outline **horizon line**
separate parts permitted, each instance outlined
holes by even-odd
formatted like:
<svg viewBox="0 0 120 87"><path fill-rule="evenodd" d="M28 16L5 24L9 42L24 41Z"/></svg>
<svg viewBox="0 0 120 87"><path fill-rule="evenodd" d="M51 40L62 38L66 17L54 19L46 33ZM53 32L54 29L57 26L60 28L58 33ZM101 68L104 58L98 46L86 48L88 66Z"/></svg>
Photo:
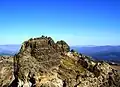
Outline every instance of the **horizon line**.
<svg viewBox="0 0 120 87"><path fill-rule="evenodd" d="M103 45L71 45L67 44L71 47L89 47L102 46L120 46L120 45L105 45L107 44ZM14 45L23 45L21 44L0 44L0 46L6 46L9 45L7 46Z"/></svg>

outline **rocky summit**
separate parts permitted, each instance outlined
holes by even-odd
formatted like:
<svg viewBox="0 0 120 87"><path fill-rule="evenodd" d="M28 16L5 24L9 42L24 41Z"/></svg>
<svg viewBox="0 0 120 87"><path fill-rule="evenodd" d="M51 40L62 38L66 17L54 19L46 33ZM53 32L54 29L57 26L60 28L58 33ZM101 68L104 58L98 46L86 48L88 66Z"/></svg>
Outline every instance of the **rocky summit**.
<svg viewBox="0 0 120 87"><path fill-rule="evenodd" d="M18 54L17 54L13 57L0 59L0 83L0 87L120 87L120 75L118 71L113 69L108 63L104 62L99 62L92 60L92 58L76 52L77 51L71 50L70 49L70 48L66 42L62 40L60 41L54 42L54 41L51 37L47 37L43 36L39 38L32 38L22 44L21 48Z"/></svg>

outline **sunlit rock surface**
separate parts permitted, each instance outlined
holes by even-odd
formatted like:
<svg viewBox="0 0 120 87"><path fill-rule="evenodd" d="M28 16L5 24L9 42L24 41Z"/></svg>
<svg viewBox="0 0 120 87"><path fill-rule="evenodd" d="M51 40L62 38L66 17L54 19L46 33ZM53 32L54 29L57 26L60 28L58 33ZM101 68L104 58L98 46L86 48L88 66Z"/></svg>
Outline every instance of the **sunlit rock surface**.
<svg viewBox="0 0 120 87"><path fill-rule="evenodd" d="M13 57L4 56L6 57L0 56L0 87L8 87L12 82L15 78L14 77L14 69L13 66L14 68L13 63Z"/></svg>

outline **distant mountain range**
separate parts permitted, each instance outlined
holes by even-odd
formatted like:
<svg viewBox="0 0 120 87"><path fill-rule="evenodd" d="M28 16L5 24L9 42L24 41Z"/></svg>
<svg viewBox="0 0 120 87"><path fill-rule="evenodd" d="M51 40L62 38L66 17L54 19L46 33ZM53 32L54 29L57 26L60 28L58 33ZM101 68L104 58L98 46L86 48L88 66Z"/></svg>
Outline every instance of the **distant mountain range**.
<svg viewBox="0 0 120 87"><path fill-rule="evenodd" d="M0 55L12 55L16 54L19 50L21 46L22 45L15 45L11 44L13 45L0 45Z"/></svg>
<svg viewBox="0 0 120 87"><path fill-rule="evenodd" d="M114 61L120 62L120 46L97 46L92 45L88 46L71 46L71 49L73 49L80 53L82 53L82 54L90 56L97 60L101 60ZM0 45L0 55L14 55L19 52L19 50L21 46L22 45Z"/></svg>
<svg viewBox="0 0 120 87"><path fill-rule="evenodd" d="M98 60L103 60L112 61L119 62L120 64L120 46L71 46L71 49L73 49L79 52L80 53L91 56L95 59Z"/></svg>

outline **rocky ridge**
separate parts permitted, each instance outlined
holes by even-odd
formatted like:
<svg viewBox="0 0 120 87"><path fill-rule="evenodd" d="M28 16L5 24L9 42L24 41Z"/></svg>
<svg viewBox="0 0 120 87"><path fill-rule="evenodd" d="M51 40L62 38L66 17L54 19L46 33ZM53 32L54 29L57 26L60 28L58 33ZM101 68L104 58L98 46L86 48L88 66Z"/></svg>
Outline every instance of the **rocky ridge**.
<svg viewBox="0 0 120 87"><path fill-rule="evenodd" d="M14 58L10 58L14 60L10 65L11 67L9 71L12 74L7 73L6 75L12 78L9 78L3 80L7 82L4 82L0 80L0 87L120 87L120 76L118 72L111 67L108 63L102 62L96 62L89 57L84 55L80 54L73 50L70 51L70 48L66 42L62 40L55 43L53 39L51 37L47 37L43 36L42 37L36 38L32 38L27 41L24 42L21 48L19 53L14 56ZM2 75L0 72L1 76L3 76L3 72ZM13 63L14 66L12 66L12 63ZM14 69L14 74L13 72Z"/></svg>

